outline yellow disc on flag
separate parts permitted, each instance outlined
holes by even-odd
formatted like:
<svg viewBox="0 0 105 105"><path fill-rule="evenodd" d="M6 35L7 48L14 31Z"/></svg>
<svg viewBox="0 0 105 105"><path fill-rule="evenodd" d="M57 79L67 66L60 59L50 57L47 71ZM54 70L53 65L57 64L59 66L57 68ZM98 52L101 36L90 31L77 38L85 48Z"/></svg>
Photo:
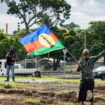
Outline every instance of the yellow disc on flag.
<svg viewBox="0 0 105 105"><path fill-rule="evenodd" d="M39 35L38 39L40 44L41 44L45 47L50 48L54 46L55 46L56 41L55 43L55 41L51 36L44 33L40 35Z"/></svg>

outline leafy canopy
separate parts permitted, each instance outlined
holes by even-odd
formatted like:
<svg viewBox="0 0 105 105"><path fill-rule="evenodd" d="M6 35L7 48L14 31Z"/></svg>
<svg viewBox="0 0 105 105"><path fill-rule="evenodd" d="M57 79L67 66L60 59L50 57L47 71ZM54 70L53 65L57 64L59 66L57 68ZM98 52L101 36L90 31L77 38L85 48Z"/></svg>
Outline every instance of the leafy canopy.
<svg viewBox="0 0 105 105"><path fill-rule="evenodd" d="M67 4L65 0L19 0L17 1L19 2L15 2L18 0L12 0L13 1L5 0L1 0L5 2L6 2L6 3L8 7L8 12L6 13L10 14L15 15L19 18L23 20L22 21L21 23L24 23L27 31L29 31L29 28L34 25L37 24L44 25L42 24L47 24L49 26L53 26L62 24L66 20L70 18L70 10L71 6L68 4Z"/></svg>

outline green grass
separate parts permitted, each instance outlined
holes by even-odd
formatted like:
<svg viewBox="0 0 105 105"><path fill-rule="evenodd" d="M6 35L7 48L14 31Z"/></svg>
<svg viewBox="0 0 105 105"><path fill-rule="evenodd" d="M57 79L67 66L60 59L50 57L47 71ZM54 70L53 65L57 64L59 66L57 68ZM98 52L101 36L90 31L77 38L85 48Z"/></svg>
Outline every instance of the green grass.
<svg viewBox="0 0 105 105"><path fill-rule="evenodd" d="M25 99L25 100L21 102L23 103L28 103L38 105L36 104L43 105L41 102L41 99L39 98L34 99L30 98L29 99ZM51 104L50 105L78 105L78 103L66 102L56 102L58 103L53 104L55 103ZM46 103L46 105L49 105L49 104Z"/></svg>
<svg viewBox="0 0 105 105"><path fill-rule="evenodd" d="M105 82L105 81L95 81L95 83L100 84L104 84Z"/></svg>
<svg viewBox="0 0 105 105"><path fill-rule="evenodd" d="M56 104L54 105L79 105L77 103L67 102L60 102Z"/></svg>
<svg viewBox="0 0 105 105"><path fill-rule="evenodd" d="M74 82L79 82L81 80L71 79L62 79L51 77L46 76L46 77L39 78L31 77L16 77L16 80L20 79L24 79L23 80L25 79L36 80L50 80L57 81L61 81ZM4 80L4 77L0 77L0 80Z"/></svg>
<svg viewBox="0 0 105 105"><path fill-rule="evenodd" d="M28 98L30 99L26 99L22 102L25 103L35 104L37 104L35 105L40 104L41 99L39 98L34 98L36 99Z"/></svg>
<svg viewBox="0 0 105 105"><path fill-rule="evenodd" d="M23 81L24 82L24 80L26 80L27 79L31 81L32 80L43 80L44 81L45 79L46 83L48 81L53 81L66 82L75 82L79 83L81 81L78 79L60 79L56 77L53 77L45 76L41 78L29 77L16 77L16 80L18 81L19 80L23 80ZM14 87L18 87L22 85L24 85L24 83L22 83L23 82L3 82L5 79L5 77L0 77L1 84L0 85L2 88L3 86L4 85L8 83ZM95 83L98 84L104 84L105 82L105 81L99 81L95 80Z"/></svg>
<svg viewBox="0 0 105 105"><path fill-rule="evenodd" d="M1 82L0 84L0 88L5 88L3 87L7 84L11 85L12 88L17 88L17 89L24 86L26 84L22 83L10 82Z"/></svg>

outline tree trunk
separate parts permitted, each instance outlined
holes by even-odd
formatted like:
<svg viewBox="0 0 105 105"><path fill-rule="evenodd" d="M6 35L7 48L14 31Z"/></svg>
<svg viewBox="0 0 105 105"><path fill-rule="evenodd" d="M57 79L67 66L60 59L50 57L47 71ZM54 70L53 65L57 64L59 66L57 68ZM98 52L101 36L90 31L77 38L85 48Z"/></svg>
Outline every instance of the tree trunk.
<svg viewBox="0 0 105 105"><path fill-rule="evenodd" d="M59 65L60 61L60 59L58 57L56 62L54 59L53 66L53 70L56 71Z"/></svg>
<svg viewBox="0 0 105 105"><path fill-rule="evenodd" d="M30 33L28 24L26 22L25 24L26 30L26 34L29 34Z"/></svg>

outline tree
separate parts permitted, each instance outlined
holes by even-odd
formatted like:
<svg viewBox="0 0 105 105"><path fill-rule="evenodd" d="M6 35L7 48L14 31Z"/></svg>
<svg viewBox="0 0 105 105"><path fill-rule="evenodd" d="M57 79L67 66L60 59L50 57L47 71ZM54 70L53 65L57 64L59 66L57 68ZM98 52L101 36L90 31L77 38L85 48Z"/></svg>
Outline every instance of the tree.
<svg viewBox="0 0 105 105"><path fill-rule="evenodd" d="M1 40L5 39L6 35L6 34L3 33L3 30L0 30L0 40Z"/></svg>
<svg viewBox="0 0 105 105"><path fill-rule="evenodd" d="M25 29L21 29L23 30L15 31L14 31L13 35L14 34L16 38L19 37L17 38L21 38L25 36L26 36L27 33ZM37 29L31 29L28 31L33 32Z"/></svg>
<svg viewBox="0 0 105 105"><path fill-rule="evenodd" d="M82 34L83 36L82 31L84 30L77 29L79 30L74 29L70 29L65 35L65 43L64 41L65 45L74 57L77 59L81 56L81 52L84 46L83 45L83 38ZM68 57L70 57L70 54L68 54ZM71 60L75 60L72 58L71 56Z"/></svg>
<svg viewBox="0 0 105 105"><path fill-rule="evenodd" d="M18 37L12 40L14 41L12 43L14 47L15 45L15 49L18 55L18 60L22 60L26 58L27 54L26 50L25 49L24 47L23 49L23 45L19 42L19 38Z"/></svg>
<svg viewBox="0 0 105 105"><path fill-rule="evenodd" d="M19 60L21 60L25 58L26 56L26 51L25 50L19 41L19 38L17 37L14 38L7 34L3 33L2 29L1 31L0 29L0 40L1 38L0 45L0 49L1 47L0 52L0 59L5 59L6 54L9 50L11 45L14 46L16 51L18 55Z"/></svg>
<svg viewBox="0 0 105 105"><path fill-rule="evenodd" d="M84 46L83 45L84 37L82 36L83 34L82 35L83 31L82 33L83 30L77 29L79 30L72 29L68 30L64 29L61 29L54 27L52 28L53 32L57 33L56 34L67 49L78 59L81 55L81 51L82 51ZM57 60L56 59L55 64L58 63L59 65L58 61L59 63L62 58L63 61L63 51L59 50L54 52L51 52L50 56L51 55L52 55L54 59L55 57ZM71 54L67 53L67 58L70 58L73 62L74 59L69 55Z"/></svg>
<svg viewBox="0 0 105 105"><path fill-rule="evenodd" d="M70 15L70 10L71 6L64 1L66 0L19 0L17 3L16 0L1 0L3 3L3 1L7 4L8 8L8 12L6 13L10 14L15 15L19 18L22 19L22 22L20 22L25 24L25 28L27 31L28 34L29 32L29 28L34 25L43 22L41 23L46 23L48 25L55 26L53 25L58 25L64 22L65 22L65 20L69 19Z"/></svg>
<svg viewBox="0 0 105 105"><path fill-rule="evenodd" d="M93 54L97 54L101 51L105 49L105 21L92 21L88 24L90 24L90 26L87 30L87 39L90 46L90 50L92 53ZM104 65L105 63L105 55L104 57Z"/></svg>
<svg viewBox="0 0 105 105"><path fill-rule="evenodd" d="M70 24L66 24L61 26L69 30L72 29L76 29L80 28L80 26L72 22Z"/></svg>

